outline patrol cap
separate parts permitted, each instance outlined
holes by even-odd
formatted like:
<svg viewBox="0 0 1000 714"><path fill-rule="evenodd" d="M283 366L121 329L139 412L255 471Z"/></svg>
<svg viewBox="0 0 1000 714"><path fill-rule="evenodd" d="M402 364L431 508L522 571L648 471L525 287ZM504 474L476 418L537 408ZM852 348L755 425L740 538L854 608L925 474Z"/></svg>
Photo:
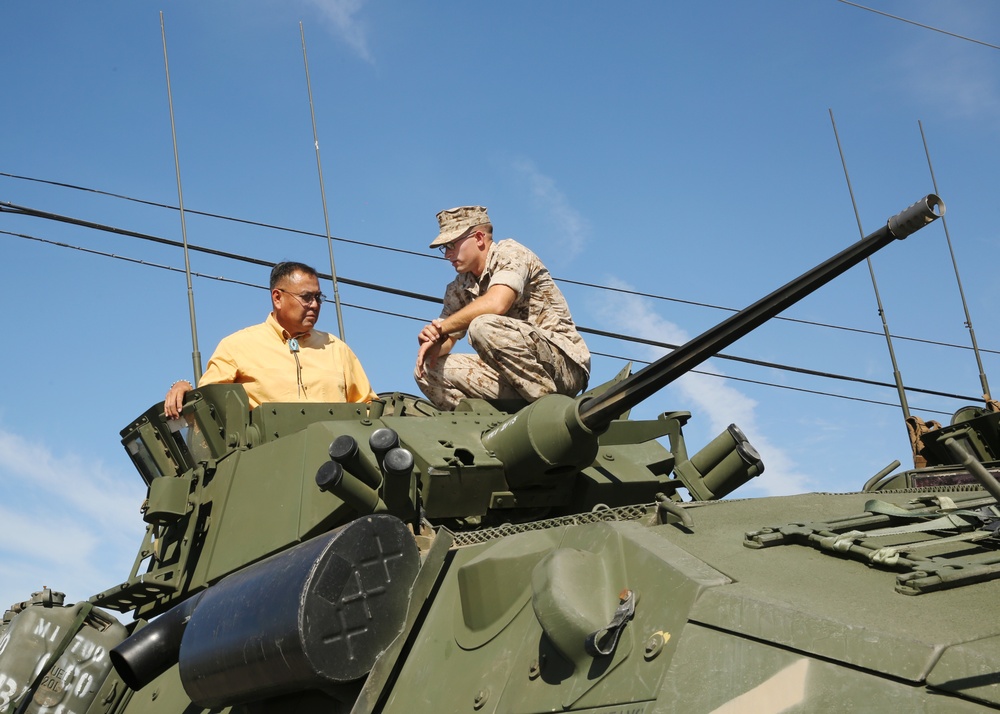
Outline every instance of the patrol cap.
<svg viewBox="0 0 1000 714"><path fill-rule="evenodd" d="M458 238L469 229L476 226L491 223L486 208L482 206L463 206L441 211L437 215L440 228L440 232L436 239L430 244L431 248L446 244Z"/></svg>

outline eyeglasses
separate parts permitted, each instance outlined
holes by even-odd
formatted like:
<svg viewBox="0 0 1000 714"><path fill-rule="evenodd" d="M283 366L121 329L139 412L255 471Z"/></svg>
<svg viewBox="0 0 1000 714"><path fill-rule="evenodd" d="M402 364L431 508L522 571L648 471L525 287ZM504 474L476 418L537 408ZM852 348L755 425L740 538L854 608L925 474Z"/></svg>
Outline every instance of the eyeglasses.
<svg viewBox="0 0 1000 714"><path fill-rule="evenodd" d="M477 231L471 234L439 246L438 248L442 254L445 254L452 249L456 249L459 244L466 239L471 238L477 235L480 231Z"/></svg>
<svg viewBox="0 0 1000 714"><path fill-rule="evenodd" d="M328 298L321 292L297 294L278 288L277 291L294 296L302 305L307 307L315 301L319 306Z"/></svg>

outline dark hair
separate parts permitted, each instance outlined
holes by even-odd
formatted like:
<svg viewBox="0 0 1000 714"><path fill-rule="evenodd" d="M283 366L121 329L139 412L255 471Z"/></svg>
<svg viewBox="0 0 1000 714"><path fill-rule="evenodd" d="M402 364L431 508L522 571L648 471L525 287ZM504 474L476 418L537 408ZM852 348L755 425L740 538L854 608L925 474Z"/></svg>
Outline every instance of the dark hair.
<svg viewBox="0 0 1000 714"><path fill-rule="evenodd" d="M281 281L295 273L300 272L318 278L318 274L315 269L303 263L297 262L280 262L273 267L270 276L270 289L274 290Z"/></svg>

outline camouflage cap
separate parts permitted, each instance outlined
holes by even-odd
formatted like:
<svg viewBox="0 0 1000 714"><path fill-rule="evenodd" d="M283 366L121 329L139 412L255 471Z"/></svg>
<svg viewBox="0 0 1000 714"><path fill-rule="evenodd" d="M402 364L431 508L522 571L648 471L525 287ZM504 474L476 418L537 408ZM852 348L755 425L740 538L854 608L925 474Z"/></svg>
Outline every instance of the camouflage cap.
<svg viewBox="0 0 1000 714"><path fill-rule="evenodd" d="M440 233L429 246L432 248L446 244L458 238L469 229L476 226L491 223L486 208L482 206L463 206L442 211L437 214L440 229Z"/></svg>

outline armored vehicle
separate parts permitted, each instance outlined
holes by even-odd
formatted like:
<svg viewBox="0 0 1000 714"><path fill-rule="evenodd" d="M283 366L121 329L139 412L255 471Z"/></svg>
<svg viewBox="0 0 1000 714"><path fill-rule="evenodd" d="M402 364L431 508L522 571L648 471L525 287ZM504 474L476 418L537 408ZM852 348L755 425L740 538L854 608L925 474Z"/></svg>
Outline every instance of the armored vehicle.
<svg viewBox="0 0 1000 714"><path fill-rule="evenodd" d="M122 443L148 488L145 540L125 581L69 608L48 590L10 609L0 632L0 713L133 714L409 712L679 712L978 711L1000 708L1000 627L988 608L999 595L997 542L997 415L973 409L922 440L926 468L871 477L862 492L743 500L724 498L764 471L763 460L736 424L691 454L682 434L690 413L669 411L652 420L630 420L631 408L795 302L897 238L903 238L944 213L943 202L931 194L888 221L886 226L633 375L629 371L579 397L553 395L520 406L469 399L449 413L404 393L385 394L371 404L264 404L251 411L239 385L210 385L191 392L180 419L168 421L158 403L122 430ZM110 610L133 614L127 627L106 613Z"/></svg>

